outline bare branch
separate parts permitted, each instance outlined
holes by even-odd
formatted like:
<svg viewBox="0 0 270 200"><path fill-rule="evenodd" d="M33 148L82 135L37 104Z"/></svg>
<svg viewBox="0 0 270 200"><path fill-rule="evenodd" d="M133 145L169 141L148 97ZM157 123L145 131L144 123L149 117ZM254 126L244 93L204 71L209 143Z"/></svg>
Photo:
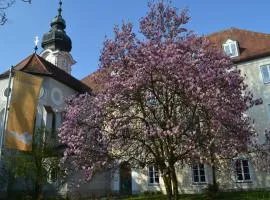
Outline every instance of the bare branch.
<svg viewBox="0 0 270 200"><path fill-rule="evenodd" d="M16 2L16 0L0 0L0 26L5 24L7 21L8 20L6 14L5 10L13 6ZM31 0L22 0L20 1L28 3L30 4L33 1Z"/></svg>

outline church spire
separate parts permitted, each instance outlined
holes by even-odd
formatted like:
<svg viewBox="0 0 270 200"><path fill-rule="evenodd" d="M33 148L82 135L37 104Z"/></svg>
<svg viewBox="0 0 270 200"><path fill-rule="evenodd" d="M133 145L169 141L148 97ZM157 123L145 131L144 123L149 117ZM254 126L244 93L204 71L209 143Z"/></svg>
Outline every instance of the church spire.
<svg viewBox="0 0 270 200"><path fill-rule="evenodd" d="M71 66L75 64L76 62L73 58L70 52L72 48L72 43L70 37L66 34L65 30L66 26L66 23L62 16L62 0L59 0L59 6L57 15L56 15L50 23L51 27L49 31L43 35L41 46L42 46L43 50L40 55L48 61L68 73L71 73Z"/></svg>
<svg viewBox="0 0 270 200"><path fill-rule="evenodd" d="M58 16L61 16L62 10L62 0L60 0L59 3Z"/></svg>
<svg viewBox="0 0 270 200"><path fill-rule="evenodd" d="M45 33L42 40L42 44L41 44L44 49L58 50L68 52L70 52L72 48L72 44L71 40L65 31L66 25L66 23L62 16L62 0L59 1L58 15L54 17L52 21L51 22L51 30L47 33Z"/></svg>

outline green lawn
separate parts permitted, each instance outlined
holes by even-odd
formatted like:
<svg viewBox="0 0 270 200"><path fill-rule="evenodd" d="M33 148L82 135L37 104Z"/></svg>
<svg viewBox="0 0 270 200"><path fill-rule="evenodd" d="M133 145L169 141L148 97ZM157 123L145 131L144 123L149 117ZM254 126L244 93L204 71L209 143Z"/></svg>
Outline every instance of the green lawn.
<svg viewBox="0 0 270 200"><path fill-rule="evenodd" d="M189 194L179 196L179 200L270 200L270 191L245 191L247 192L241 191L243 192L226 192L218 193L215 199L209 199L205 194L201 194L187 195ZM99 198L78 198L75 200L167 200L165 195L157 194L142 194L142 195L127 197L120 197L114 196ZM14 200L34 200L31 198L23 195L17 198L9 198L7 199ZM44 198L47 200L70 200L73 198Z"/></svg>
<svg viewBox="0 0 270 200"><path fill-rule="evenodd" d="M218 200L270 200L270 191L249 191L247 192L229 192L219 193L215 199ZM166 196L162 195L142 195L138 196L131 197L125 198L120 199L122 200L166 200ZM206 195L202 194L201 195L195 194L197 195L180 195L180 196L179 200L206 200L208 199Z"/></svg>

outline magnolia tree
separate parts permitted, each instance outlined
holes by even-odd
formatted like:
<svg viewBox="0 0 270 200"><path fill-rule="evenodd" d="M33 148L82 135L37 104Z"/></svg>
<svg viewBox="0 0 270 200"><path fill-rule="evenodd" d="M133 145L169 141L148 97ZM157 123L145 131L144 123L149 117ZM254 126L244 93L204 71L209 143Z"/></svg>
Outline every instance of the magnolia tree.
<svg viewBox="0 0 270 200"><path fill-rule="evenodd" d="M108 136L104 130L105 120L103 112L102 103L101 99L93 97L88 94L84 94L77 97L73 96L66 101L67 105L68 105L64 123L63 124L59 131L59 136L61 140L67 147L64 153L63 161L66 162L66 161L71 162L73 168L74 166L76 170L85 170L86 179L89 180L92 178L94 172L100 169L108 168L114 164L116 160L113 159Z"/></svg>
<svg viewBox="0 0 270 200"><path fill-rule="evenodd" d="M96 81L104 87L94 97L86 94L75 97L68 101L68 107L66 119L60 131L61 142L67 145L64 160L71 162L79 169L85 169L88 180L97 170L111 166L121 161L127 161L134 166L140 166L155 165L159 170L164 182L168 199L177 199L178 189L176 166L202 162L213 165L220 160L231 158L241 152L245 152L252 140L253 132L248 118L243 115L255 102L244 83L244 79L228 57L219 50L214 48L206 38L197 36L183 27L189 20L186 10L180 11L163 2L149 5L149 12L140 21L140 32L144 37L137 37L133 31L131 24L123 24L121 28L116 27L114 31L116 37L105 41L103 50L100 59L100 76Z"/></svg>

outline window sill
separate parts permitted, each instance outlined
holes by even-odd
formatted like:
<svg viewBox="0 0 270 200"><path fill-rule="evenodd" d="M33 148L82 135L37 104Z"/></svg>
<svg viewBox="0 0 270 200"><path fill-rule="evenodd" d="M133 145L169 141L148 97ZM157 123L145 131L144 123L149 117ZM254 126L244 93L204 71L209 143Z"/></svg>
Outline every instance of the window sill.
<svg viewBox="0 0 270 200"><path fill-rule="evenodd" d="M237 55L228 55L230 58L235 59L235 58L239 57L238 53Z"/></svg>
<svg viewBox="0 0 270 200"><path fill-rule="evenodd" d="M265 85L270 84L270 81L266 81L266 83L264 80L263 82Z"/></svg>
<svg viewBox="0 0 270 200"><path fill-rule="evenodd" d="M245 180L243 181L236 181L236 183L252 183L252 180Z"/></svg>
<svg viewBox="0 0 270 200"><path fill-rule="evenodd" d="M192 185L207 185L209 183L205 182L192 182Z"/></svg>
<svg viewBox="0 0 270 200"><path fill-rule="evenodd" d="M148 183L148 186L159 186L161 184L159 183Z"/></svg>

